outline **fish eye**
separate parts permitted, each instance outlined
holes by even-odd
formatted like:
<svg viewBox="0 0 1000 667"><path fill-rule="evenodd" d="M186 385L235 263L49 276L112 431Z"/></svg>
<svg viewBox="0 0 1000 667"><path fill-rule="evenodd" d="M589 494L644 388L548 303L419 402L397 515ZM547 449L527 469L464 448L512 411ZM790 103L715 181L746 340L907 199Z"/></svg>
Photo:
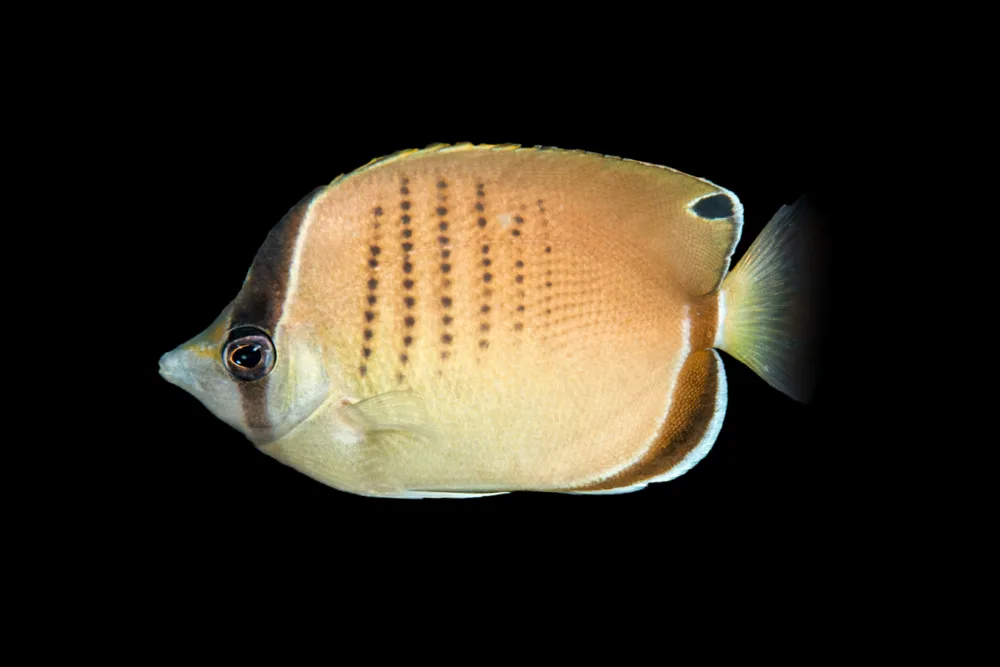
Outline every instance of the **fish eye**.
<svg viewBox="0 0 1000 667"><path fill-rule="evenodd" d="M256 327L243 326L232 330L223 349L223 362L229 372L237 379L245 381L251 381L259 379L267 375L273 368L275 361L275 352L273 343L267 333Z"/></svg>

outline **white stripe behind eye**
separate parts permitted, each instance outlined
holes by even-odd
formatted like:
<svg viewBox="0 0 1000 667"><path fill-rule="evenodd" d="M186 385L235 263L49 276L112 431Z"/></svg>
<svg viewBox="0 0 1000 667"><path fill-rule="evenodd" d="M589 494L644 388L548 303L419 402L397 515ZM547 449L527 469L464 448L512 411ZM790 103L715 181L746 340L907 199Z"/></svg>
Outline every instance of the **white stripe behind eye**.
<svg viewBox="0 0 1000 667"><path fill-rule="evenodd" d="M290 310L288 306L292 296L297 291L300 260L304 248L308 230L313 221L312 209L318 198L322 196L325 192L313 197L303 215L303 219L298 229L292 256L288 269L288 277L282 306L281 315L275 327L275 333L280 330L283 323L288 316Z"/></svg>

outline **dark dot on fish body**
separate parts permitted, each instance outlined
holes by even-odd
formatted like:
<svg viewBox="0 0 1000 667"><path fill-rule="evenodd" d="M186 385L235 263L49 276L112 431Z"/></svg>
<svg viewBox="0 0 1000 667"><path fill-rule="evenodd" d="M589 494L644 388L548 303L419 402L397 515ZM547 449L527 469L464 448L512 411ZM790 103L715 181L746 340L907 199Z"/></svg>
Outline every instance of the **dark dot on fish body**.
<svg viewBox="0 0 1000 667"><path fill-rule="evenodd" d="M415 304L415 300L413 297L407 296L404 300L405 305L409 308L413 308Z"/></svg>
<svg viewBox="0 0 1000 667"><path fill-rule="evenodd" d="M409 193L409 189L406 187L404 186L400 188L400 193L404 195L408 195Z"/></svg>
<svg viewBox="0 0 1000 667"><path fill-rule="evenodd" d="M365 317L366 321L370 322L374 320L375 316L375 314L371 311L365 311Z"/></svg>
<svg viewBox="0 0 1000 667"><path fill-rule="evenodd" d="M443 222L439 223L439 230L442 231L447 231L448 227L448 223L446 222Z"/></svg>
<svg viewBox="0 0 1000 667"><path fill-rule="evenodd" d="M447 183L442 180L437 182L437 186L439 189L443 189L447 187Z"/></svg>
<svg viewBox="0 0 1000 667"><path fill-rule="evenodd" d="M405 273L410 273L412 270L412 264L409 262L405 262L403 266L403 269Z"/></svg>
<svg viewBox="0 0 1000 667"><path fill-rule="evenodd" d="M482 260L482 262L483 266L488 267L490 266L492 262L489 258L486 258Z"/></svg>
<svg viewBox="0 0 1000 667"><path fill-rule="evenodd" d="M370 251L372 254L377 256L381 251L380 247L374 245L370 247Z"/></svg>
<svg viewBox="0 0 1000 667"><path fill-rule="evenodd" d="M408 316L404 319L404 323L406 327L413 327L415 323L415 318L412 316Z"/></svg>
<svg viewBox="0 0 1000 667"><path fill-rule="evenodd" d="M545 285L547 287L552 287L552 282L546 282Z"/></svg>
<svg viewBox="0 0 1000 667"><path fill-rule="evenodd" d="M369 259L368 263L371 268L377 268L378 264L378 262L376 259L372 258L373 259Z"/></svg>
<svg viewBox="0 0 1000 667"><path fill-rule="evenodd" d="M375 290L377 288L378 282L376 279L370 279L367 284L369 289L371 290Z"/></svg>
<svg viewBox="0 0 1000 667"><path fill-rule="evenodd" d="M412 234L412 230L407 228L403 230L402 236L407 239L411 238Z"/></svg>
<svg viewBox="0 0 1000 667"><path fill-rule="evenodd" d="M483 349L487 348L489 344L487 340L483 339L479 341L479 347Z"/></svg>
<svg viewBox="0 0 1000 667"><path fill-rule="evenodd" d="M441 301L442 305L446 308L450 308L452 305L452 299L449 297L442 297Z"/></svg>
<svg viewBox="0 0 1000 667"><path fill-rule="evenodd" d="M447 249L443 249L445 250L442 250L442 258L445 259L449 259L451 254L451 251Z"/></svg>
<svg viewBox="0 0 1000 667"><path fill-rule="evenodd" d="M413 248L413 244L410 242L406 242L402 243L402 249L406 252L411 252Z"/></svg>
<svg viewBox="0 0 1000 667"><path fill-rule="evenodd" d="M454 318L452 316L446 315L442 318L443 325L449 325L453 322Z"/></svg>
<svg viewBox="0 0 1000 667"><path fill-rule="evenodd" d="M438 238L438 242L443 245L445 245L449 243L449 238L446 236L439 236Z"/></svg>
<svg viewBox="0 0 1000 667"><path fill-rule="evenodd" d="M516 236L520 236L521 232L519 231L521 230L515 229L513 230L512 231L512 235L516 237Z"/></svg>
<svg viewBox="0 0 1000 667"><path fill-rule="evenodd" d="M371 349L366 347L364 348L363 349L363 356L367 358L368 357L370 357L371 353Z"/></svg>
<svg viewBox="0 0 1000 667"><path fill-rule="evenodd" d="M487 222L485 218L481 217L477 219L477 223L479 227L483 228L486 226Z"/></svg>
<svg viewBox="0 0 1000 667"><path fill-rule="evenodd" d="M483 277L484 282L490 282L492 279L492 274L490 273L485 273L484 272Z"/></svg>
<svg viewBox="0 0 1000 667"><path fill-rule="evenodd" d="M405 364L408 360L408 355L404 353L402 353L399 358L401 362Z"/></svg>
<svg viewBox="0 0 1000 667"><path fill-rule="evenodd" d="M552 249L551 246L547 246L545 249L545 253L551 253Z"/></svg>
<svg viewBox="0 0 1000 667"><path fill-rule="evenodd" d="M519 224L522 224L524 221L524 219L520 216L515 216L515 222Z"/></svg>
<svg viewBox="0 0 1000 667"><path fill-rule="evenodd" d="M482 248L482 253L484 254L488 254L490 249L489 245L483 245Z"/></svg>
<svg viewBox="0 0 1000 667"><path fill-rule="evenodd" d="M369 305L374 305L377 301L377 297L374 295L368 295L367 300Z"/></svg>
<svg viewBox="0 0 1000 667"><path fill-rule="evenodd" d="M524 262L521 260L517 260L515 264L515 265L517 268L521 268L524 266Z"/></svg>
<svg viewBox="0 0 1000 667"><path fill-rule="evenodd" d="M475 205L476 210L481 212L484 211L484 206L481 202L477 202Z"/></svg>
<svg viewBox="0 0 1000 667"><path fill-rule="evenodd" d="M445 207L437 207L436 212L439 216L445 216L447 213L447 208Z"/></svg>
<svg viewBox="0 0 1000 667"><path fill-rule="evenodd" d="M733 201L726 195L722 194L716 194L704 198L700 200L692 207L692 211L697 215L702 218L711 220L728 218L734 215Z"/></svg>
<svg viewBox="0 0 1000 667"><path fill-rule="evenodd" d="M411 217L408 215L402 215L401 220L402 224L407 225L411 221Z"/></svg>
<svg viewBox="0 0 1000 667"><path fill-rule="evenodd" d="M480 330L484 332L488 331L490 327L489 324L484 322L480 324Z"/></svg>
<svg viewBox="0 0 1000 667"><path fill-rule="evenodd" d="M374 214L376 217L384 215L383 214L383 209L380 207L376 207L374 210Z"/></svg>
<svg viewBox="0 0 1000 667"><path fill-rule="evenodd" d="M477 183L476 187L478 191L479 190L483 190L485 186L485 184L483 183Z"/></svg>
<svg viewBox="0 0 1000 667"><path fill-rule="evenodd" d="M481 308L481 312L485 314L486 312L487 314L490 310L490 306L488 305L483 305Z"/></svg>
<svg viewBox="0 0 1000 667"><path fill-rule="evenodd" d="M414 281L410 279L406 279L403 284L405 289L408 289L406 290L412 289L414 285Z"/></svg>
<svg viewBox="0 0 1000 667"><path fill-rule="evenodd" d="M450 272L451 268L451 265L447 263L444 263L440 265L441 271L446 273Z"/></svg>
<svg viewBox="0 0 1000 667"><path fill-rule="evenodd" d="M517 275L515 279L517 283L523 283L524 279L524 276L522 275Z"/></svg>
<svg viewBox="0 0 1000 667"><path fill-rule="evenodd" d="M413 340L412 336L405 336L403 340L405 346L409 346L412 344Z"/></svg>
<svg viewBox="0 0 1000 667"><path fill-rule="evenodd" d="M408 200L404 200L400 205L403 210L408 210L411 208L411 204Z"/></svg>
<svg viewBox="0 0 1000 667"><path fill-rule="evenodd" d="M525 306L523 305L518 305L516 309L518 312L522 312L525 310Z"/></svg>
<svg viewBox="0 0 1000 667"><path fill-rule="evenodd" d="M448 334L443 334L441 338L442 342L446 344L451 344L453 339L452 335Z"/></svg>
<svg viewBox="0 0 1000 667"><path fill-rule="evenodd" d="M367 341L373 337L373 331L370 329L365 329L364 332L364 336Z"/></svg>

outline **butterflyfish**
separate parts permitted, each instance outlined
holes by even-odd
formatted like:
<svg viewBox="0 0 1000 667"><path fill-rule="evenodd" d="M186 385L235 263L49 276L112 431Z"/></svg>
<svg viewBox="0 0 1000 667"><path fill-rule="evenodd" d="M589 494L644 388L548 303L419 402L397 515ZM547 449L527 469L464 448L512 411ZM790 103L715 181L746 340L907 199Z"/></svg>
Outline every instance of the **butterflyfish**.
<svg viewBox="0 0 1000 667"><path fill-rule="evenodd" d="M735 193L706 180L653 164L573 150L461 144L437 145L378 159L306 195L270 232L257 253L239 293L204 332L160 358L160 373L250 440L261 452L333 488L361 495L398 498L469 497L524 491L597 494L630 492L683 475L707 455L720 431L728 402L726 375L718 350L725 351L790 398L807 402L814 385L809 287L816 277L803 247L809 216L803 200L779 210L731 272L730 260L741 234L743 208Z"/></svg>

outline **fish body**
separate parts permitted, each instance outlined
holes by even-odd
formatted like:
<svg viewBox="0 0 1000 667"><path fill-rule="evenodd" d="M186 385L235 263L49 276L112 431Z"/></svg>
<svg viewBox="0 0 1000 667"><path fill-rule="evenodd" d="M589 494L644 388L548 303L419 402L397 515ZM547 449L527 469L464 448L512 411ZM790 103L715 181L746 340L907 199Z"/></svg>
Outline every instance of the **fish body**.
<svg viewBox="0 0 1000 667"><path fill-rule="evenodd" d="M729 350L780 390L799 399L809 394L803 352L791 346L800 323L785 278L802 272L789 249L799 227L796 207L782 209L749 253L745 270L728 271L742 226L742 207L736 195L712 183L668 168L577 151L462 145L408 151L373 162L308 195L274 228L258 252L239 294L206 331L161 359L161 374L189 391L265 453L324 483L351 493L392 497L464 497L520 490L620 494L684 474L708 452L721 428L727 400L725 372L716 348Z"/></svg>

